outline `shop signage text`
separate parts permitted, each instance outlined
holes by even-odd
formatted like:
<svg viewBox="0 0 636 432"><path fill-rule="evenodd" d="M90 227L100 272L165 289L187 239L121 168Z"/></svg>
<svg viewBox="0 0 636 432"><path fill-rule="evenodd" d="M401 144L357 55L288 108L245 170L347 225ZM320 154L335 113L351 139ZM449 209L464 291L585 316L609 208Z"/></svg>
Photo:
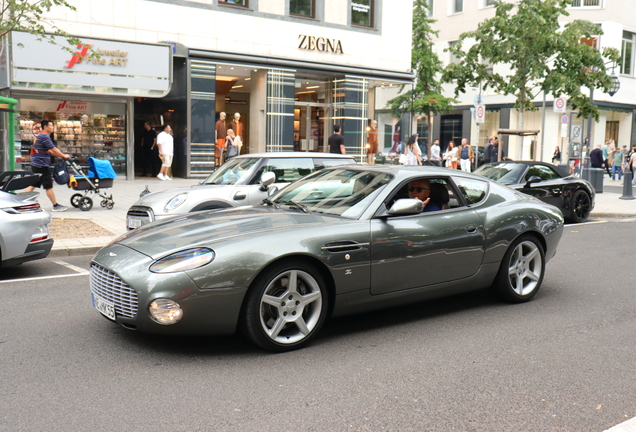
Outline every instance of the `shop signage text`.
<svg viewBox="0 0 636 432"><path fill-rule="evenodd" d="M340 40L327 38L304 35L298 35L299 43L298 48L301 49L312 50L326 52L331 52L339 54L343 54L342 44Z"/></svg>
<svg viewBox="0 0 636 432"><path fill-rule="evenodd" d="M72 68L75 64L85 62L100 65L127 66L128 56L128 52L119 50L110 50L96 49L93 51L101 57L89 57L89 51L92 44L81 44L76 47L82 50L75 53L65 67L68 68ZM110 59L105 57L110 55Z"/></svg>
<svg viewBox="0 0 636 432"><path fill-rule="evenodd" d="M88 103L81 101L70 101L64 100L59 103L56 109L56 112L84 112L88 111Z"/></svg>

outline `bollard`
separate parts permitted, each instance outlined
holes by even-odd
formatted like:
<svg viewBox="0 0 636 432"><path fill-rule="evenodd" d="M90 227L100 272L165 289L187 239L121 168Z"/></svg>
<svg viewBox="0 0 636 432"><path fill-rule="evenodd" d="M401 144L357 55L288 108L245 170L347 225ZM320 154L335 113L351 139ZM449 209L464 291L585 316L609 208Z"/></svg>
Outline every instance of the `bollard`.
<svg viewBox="0 0 636 432"><path fill-rule="evenodd" d="M632 195L632 172L628 169L626 169L623 178L624 182L623 189L623 195L619 199L632 200L636 198Z"/></svg>

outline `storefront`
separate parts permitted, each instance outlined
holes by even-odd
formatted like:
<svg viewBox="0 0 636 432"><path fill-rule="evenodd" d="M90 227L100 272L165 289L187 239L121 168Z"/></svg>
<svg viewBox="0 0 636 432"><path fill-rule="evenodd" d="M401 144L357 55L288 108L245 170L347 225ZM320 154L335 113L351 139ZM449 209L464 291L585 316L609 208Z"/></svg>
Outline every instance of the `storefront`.
<svg viewBox="0 0 636 432"><path fill-rule="evenodd" d="M132 43L82 38L83 45L73 54L26 33L12 32L10 40L10 57L5 88L1 94L19 100L15 117L15 136L13 140L16 168L28 168L30 148L34 137L39 131L39 122L45 119L54 121L56 145L64 152L73 155L81 164L85 164L89 157L109 160L118 174L132 179L134 173L134 165L131 160L134 153L132 123L134 98L161 98L169 93L172 81L171 46ZM0 167L8 168L7 145L3 144L0 154ZM2 142L11 145L12 140L6 139ZM7 118L4 112L2 121L6 124Z"/></svg>

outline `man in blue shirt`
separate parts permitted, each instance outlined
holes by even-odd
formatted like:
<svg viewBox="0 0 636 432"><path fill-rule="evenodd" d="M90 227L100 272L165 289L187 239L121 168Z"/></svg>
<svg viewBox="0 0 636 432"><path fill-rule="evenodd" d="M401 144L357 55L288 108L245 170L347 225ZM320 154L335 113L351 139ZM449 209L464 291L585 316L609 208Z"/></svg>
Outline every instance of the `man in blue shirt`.
<svg viewBox="0 0 636 432"><path fill-rule="evenodd" d="M50 167L52 164L52 156L68 159L72 156L63 153L54 145L50 137L54 130L54 125L52 121L44 120L41 123L42 130L38 135L33 146L33 153L31 157L32 172L40 174L40 180L33 186L28 187L25 191L30 192L37 187L42 187L53 205L52 211L66 211L67 207L58 204L53 189L53 184Z"/></svg>
<svg viewBox="0 0 636 432"><path fill-rule="evenodd" d="M431 201L430 196L430 184L429 180L424 179L420 180L415 180L411 182L408 187L409 198L413 199L417 199L421 200L424 206L422 212L427 212L438 211L442 209L436 204Z"/></svg>

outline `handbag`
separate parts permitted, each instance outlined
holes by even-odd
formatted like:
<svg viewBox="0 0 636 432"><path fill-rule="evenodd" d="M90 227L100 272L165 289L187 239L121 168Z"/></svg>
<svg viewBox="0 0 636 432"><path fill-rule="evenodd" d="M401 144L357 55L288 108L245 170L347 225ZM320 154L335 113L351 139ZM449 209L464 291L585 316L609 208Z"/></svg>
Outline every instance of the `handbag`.
<svg viewBox="0 0 636 432"><path fill-rule="evenodd" d="M399 157L399 164L403 165L406 161L406 155L403 153L401 153Z"/></svg>

